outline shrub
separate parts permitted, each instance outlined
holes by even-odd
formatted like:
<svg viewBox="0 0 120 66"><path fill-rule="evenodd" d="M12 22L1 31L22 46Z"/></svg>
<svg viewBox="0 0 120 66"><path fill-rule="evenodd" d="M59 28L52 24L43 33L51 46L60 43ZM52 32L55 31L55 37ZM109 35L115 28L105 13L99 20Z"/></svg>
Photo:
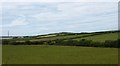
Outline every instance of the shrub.
<svg viewBox="0 0 120 66"><path fill-rule="evenodd" d="M26 42L25 40L25 44L30 45L31 45L31 43L28 39Z"/></svg>

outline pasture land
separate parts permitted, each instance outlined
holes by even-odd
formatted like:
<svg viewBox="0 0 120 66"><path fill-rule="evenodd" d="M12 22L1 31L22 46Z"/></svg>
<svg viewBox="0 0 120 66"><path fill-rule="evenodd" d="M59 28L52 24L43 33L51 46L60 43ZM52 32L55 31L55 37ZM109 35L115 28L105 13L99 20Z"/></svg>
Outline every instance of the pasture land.
<svg viewBox="0 0 120 66"><path fill-rule="evenodd" d="M79 35L70 35L60 36L48 37L44 38L46 37L43 38L37 39L32 39L29 41L46 41L59 39L67 39L79 37L93 35L91 34L83 34ZM38 35L38 37L39 37L39 36Z"/></svg>
<svg viewBox="0 0 120 66"><path fill-rule="evenodd" d="M92 36L80 38L75 38L75 40L79 40L84 39L91 40L99 42L104 42L106 40L117 40L118 38L118 33L106 33L108 34L104 34Z"/></svg>
<svg viewBox="0 0 120 66"><path fill-rule="evenodd" d="M29 46L27 45L23 46L21 45L17 46L13 45L4 45L2 49L3 51L3 64L117 64L118 62L118 49L116 48L103 48L83 47L67 46L50 46L46 45L40 46L42 45L37 46L33 45Z"/></svg>
<svg viewBox="0 0 120 66"><path fill-rule="evenodd" d="M0 65L2 65L2 45L0 45Z"/></svg>

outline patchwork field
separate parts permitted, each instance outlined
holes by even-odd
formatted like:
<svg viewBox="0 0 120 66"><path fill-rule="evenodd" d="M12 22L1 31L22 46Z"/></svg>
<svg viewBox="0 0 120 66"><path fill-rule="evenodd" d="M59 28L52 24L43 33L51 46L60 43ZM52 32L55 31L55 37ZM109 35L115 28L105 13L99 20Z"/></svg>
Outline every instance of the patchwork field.
<svg viewBox="0 0 120 66"><path fill-rule="evenodd" d="M8 41L6 40L3 41L2 53L2 63L5 64L118 64L118 48L115 46L117 45L118 33L120 33L120 32L114 31L113 32L95 33L59 33L47 35L39 36L41 35L35 36L30 36L22 38L17 38L9 39ZM107 42L105 43L106 40L110 40L107 44ZM78 40L79 41L74 41L74 40ZM92 40L90 43L89 40ZM98 43L95 43L96 42Z"/></svg>
<svg viewBox="0 0 120 66"><path fill-rule="evenodd" d="M106 33L108 34L104 34L92 36L80 38L76 38L75 40L79 40L84 39L96 41L100 42L104 42L106 40L117 40L118 38L118 33Z"/></svg>
<svg viewBox="0 0 120 66"><path fill-rule="evenodd" d="M45 45L41 46L37 46L33 45L29 46L28 45L24 46L21 45L17 46L8 45L4 45L3 48L3 64L117 64L118 62L118 49L116 48L101 48L83 47L67 46L49 46Z"/></svg>

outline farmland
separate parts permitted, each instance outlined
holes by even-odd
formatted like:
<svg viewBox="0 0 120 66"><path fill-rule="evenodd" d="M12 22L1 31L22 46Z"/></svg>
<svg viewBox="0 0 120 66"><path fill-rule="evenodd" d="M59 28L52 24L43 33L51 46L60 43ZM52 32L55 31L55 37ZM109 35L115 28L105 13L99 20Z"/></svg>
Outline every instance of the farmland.
<svg viewBox="0 0 120 66"><path fill-rule="evenodd" d="M3 45L2 49L3 53L2 58L3 58L2 63L5 64L117 64L118 62L118 33L120 33L119 31L107 31L109 32L105 32L87 33L57 33L45 35L31 36L33 37L29 36L24 38L16 38L3 40Z"/></svg>
<svg viewBox="0 0 120 66"><path fill-rule="evenodd" d="M0 44L0 65L2 65L2 46Z"/></svg>
<svg viewBox="0 0 120 66"><path fill-rule="evenodd" d="M108 33L110 34L105 34L93 36L82 38L76 38L75 40L87 39L90 40L103 42L106 40L117 40L118 38L118 33Z"/></svg>
<svg viewBox="0 0 120 66"><path fill-rule="evenodd" d="M116 48L99 48L85 47L81 47L65 46L47 46L49 45L45 46L46 45L42 46L21 46L23 45L19 46L13 46L7 45L9 46L3 46L3 64L116 64L118 63L117 58L118 60L118 49Z"/></svg>
<svg viewBox="0 0 120 66"><path fill-rule="evenodd" d="M32 36L29 37L29 36L22 38L18 38L8 39L4 40L3 38L3 45L52 45L67 46L78 46L93 47L111 47L115 48L118 47L118 41L120 41L120 39L118 39L118 33L120 33L119 31L107 31L105 32L101 32L85 33L70 33L66 32L58 33L48 34L44 35Z"/></svg>
<svg viewBox="0 0 120 66"><path fill-rule="evenodd" d="M110 0L112 1L104 0L21 0L13 0L7 1L9 0L3 0L1 3L1 13L0 34L0 38L2 45L1 47L0 45L0 53L2 57L0 57L0 65L2 62L2 66L37 66L55 66L87 66L117 66L119 61L118 62L119 55L118 50L120 47L120 39L117 34L120 34L119 23L119 10L120 3L118 6L118 0Z"/></svg>

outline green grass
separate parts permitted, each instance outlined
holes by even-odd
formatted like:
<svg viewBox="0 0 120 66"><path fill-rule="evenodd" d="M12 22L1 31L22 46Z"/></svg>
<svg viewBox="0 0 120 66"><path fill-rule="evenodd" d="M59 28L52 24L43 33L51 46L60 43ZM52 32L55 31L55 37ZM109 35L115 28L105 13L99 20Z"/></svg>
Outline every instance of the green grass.
<svg viewBox="0 0 120 66"><path fill-rule="evenodd" d="M0 65L2 65L2 45L0 45ZM0 44L1 44L1 43L0 42Z"/></svg>
<svg viewBox="0 0 120 66"><path fill-rule="evenodd" d="M3 64L117 64L118 62L118 49L116 48L100 48L84 47L76 47L72 46L74 47L66 46L33 46L35 45L31 46L14 46L10 45L6 46L4 44L3 49Z"/></svg>
<svg viewBox="0 0 120 66"><path fill-rule="evenodd" d="M46 41L50 40L63 39L72 38L76 37L87 36L92 34L82 34L80 35L74 35L62 36L57 36L45 38L37 39L33 39L30 41Z"/></svg>
<svg viewBox="0 0 120 66"><path fill-rule="evenodd" d="M117 40L118 38L118 33L107 33L109 34L104 34L92 36L81 38L77 38L74 40L79 40L84 39L96 41L100 42L104 42L106 40Z"/></svg>
<svg viewBox="0 0 120 66"><path fill-rule="evenodd" d="M11 41L24 41L28 40L33 41L46 41L60 39L70 39L71 38L75 40L79 40L84 39L96 41L100 42L104 42L106 40L117 40L118 38L118 33L120 33L120 32L117 32L113 33L104 33L100 35L89 36L93 34L91 33L87 34L73 35L60 36L46 37L41 38L37 39L33 38L27 38L13 39L8 39ZM41 36L36 36L39 37ZM85 36L87 37L82 37ZM81 37L81 38L80 39L80 37Z"/></svg>

